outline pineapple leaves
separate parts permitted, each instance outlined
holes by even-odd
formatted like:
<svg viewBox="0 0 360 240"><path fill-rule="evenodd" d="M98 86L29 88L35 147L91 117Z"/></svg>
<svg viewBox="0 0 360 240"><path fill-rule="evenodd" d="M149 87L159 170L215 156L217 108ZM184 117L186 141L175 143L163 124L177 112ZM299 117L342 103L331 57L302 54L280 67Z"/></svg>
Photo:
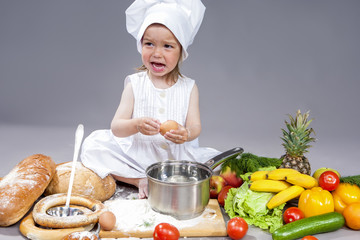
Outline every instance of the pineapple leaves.
<svg viewBox="0 0 360 240"><path fill-rule="evenodd" d="M310 143L315 141L315 138L311 137L311 133L315 133L311 127L309 130L309 126L313 119L308 120L309 115L309 111L302 115L300 110L298 110L295 118L289 114L288 115L291 122L285 121L285 126L286 124L287 132L285 129L281 129L283 134L281 138L283 141L283 145L286 150L286 153L291 156L297 157L301 157L304 153L308 152L307 149L311 147Z"/></svg>

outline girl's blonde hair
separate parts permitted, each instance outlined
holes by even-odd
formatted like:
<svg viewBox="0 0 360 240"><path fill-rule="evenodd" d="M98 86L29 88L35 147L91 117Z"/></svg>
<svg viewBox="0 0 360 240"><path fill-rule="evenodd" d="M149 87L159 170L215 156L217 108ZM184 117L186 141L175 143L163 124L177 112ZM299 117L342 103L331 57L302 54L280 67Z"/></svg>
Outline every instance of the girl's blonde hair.
<svg viewBox="0 0 360 240"><path fill-rule="evenodd" d="M182 56L182 55L181 53L177 64L173 70L168 74L168 81L170 81L169 84L173 82L176 83L179 77L183 77L183 76L180 72L180 68L179 66L182 62L183 57ZM139 66L141 67L136 68L136 70L141 71L148 71L148 70L145 65ZM181 48L181 52L182 54L182 49Z"/></svg>

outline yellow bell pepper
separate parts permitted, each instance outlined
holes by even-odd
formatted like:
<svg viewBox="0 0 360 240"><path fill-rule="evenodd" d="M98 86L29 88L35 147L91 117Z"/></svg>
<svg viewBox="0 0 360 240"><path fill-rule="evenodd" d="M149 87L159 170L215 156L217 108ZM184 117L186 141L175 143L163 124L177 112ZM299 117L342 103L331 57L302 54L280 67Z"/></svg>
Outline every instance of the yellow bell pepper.
<svg viewBox="0 0 360 240"><path fill-rule="evenodd" d="M334 201L334 205L336 213L337 212L342 213L346 206L351 203L354 202L360 202L360 189L357 185L353 185L349 183L340 183L339 185L332 193Z"/></svg>
<svg viewBox="0 0 360 240"><path fill-rule="evenodd" d="M298 208L303 211L305 217L309 217L326 213L333 212L334 210L334 203L332 195L329 191L325 190L324 190L320 187L314 187L311 189L305 190L300 196L298 203Z"/></svg>

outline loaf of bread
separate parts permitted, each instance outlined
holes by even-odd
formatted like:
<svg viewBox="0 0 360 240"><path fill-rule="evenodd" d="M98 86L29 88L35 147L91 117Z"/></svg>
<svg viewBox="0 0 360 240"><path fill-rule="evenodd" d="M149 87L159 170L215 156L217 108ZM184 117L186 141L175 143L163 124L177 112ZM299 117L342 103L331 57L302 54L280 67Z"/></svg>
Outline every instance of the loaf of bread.
<svg viewBox="0 0 360 240"><path fill-rule="evenodd" d="M84 166L81 162L77 162L76 165L73 185L72 189L72 193L84 195L100 201L102 202L108 199L115 193L116 187L116 183L113 177L109 175L103 179L94 172ZM55 175L46 190L44 195L50 195L60 193L67 193L69 185L70 178L72 167L72 162L68 162L57 165Z"/></svg>
<svg viewBox="0 0 360 240"><path fill-rule="evenodd" d="M55 173L56 164L50 157L40 154L36 154L26 158L17 164L0 182L0 226L9 226L19 221L29 210L37 199L42 195Z"/></svg>

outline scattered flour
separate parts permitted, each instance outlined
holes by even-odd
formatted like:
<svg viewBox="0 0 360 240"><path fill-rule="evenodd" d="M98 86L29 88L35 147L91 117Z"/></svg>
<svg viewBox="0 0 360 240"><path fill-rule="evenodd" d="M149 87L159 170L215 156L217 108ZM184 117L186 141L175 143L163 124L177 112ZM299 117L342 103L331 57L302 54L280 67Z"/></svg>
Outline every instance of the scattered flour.
<svg viewBox="0 0 360 240"><path fill-rule="evenodd" d="M124 199L116 199L114 200L109 200L104 202L107 208L114 213L116 217L116 221L115 230L120 230L124 232L143 231L152 230L157 224L165 222L169 223L177 227L179 230L185 228L189 227L193 227L204 220L205 217L207 221L215 218L216 214L215 210L206 207L203 213L199 216L195 218L187 220L178 220L171 216L158 213L152 210L147 200L145 199L128 200Z"/></svg>
<svg viewBox="0 0 360 240"><path fill-rule="evenodd" d="M124 186L117 185L115 191L115 192L111 198L109 200L123 199L134 200L132 199L137 199L139 198L138 193L138 189L134 187Z"/></svg>
<svg viewBox="0 0 360 240"><path fill-rule="evenodd" d="M97 236L92 233L88 231L84 231L82 232L76 232L71 234L71 237L74 239L83 240L81 239L92 240L97 240L98 238Z"/></svg>
<svg viewBox="0 0 360 240"><path fill-rule="evenodd" d="M139 198L138 195L140 194L136 193L132 193L127 196L126 197L127 200L134 200Z"/></svg>

